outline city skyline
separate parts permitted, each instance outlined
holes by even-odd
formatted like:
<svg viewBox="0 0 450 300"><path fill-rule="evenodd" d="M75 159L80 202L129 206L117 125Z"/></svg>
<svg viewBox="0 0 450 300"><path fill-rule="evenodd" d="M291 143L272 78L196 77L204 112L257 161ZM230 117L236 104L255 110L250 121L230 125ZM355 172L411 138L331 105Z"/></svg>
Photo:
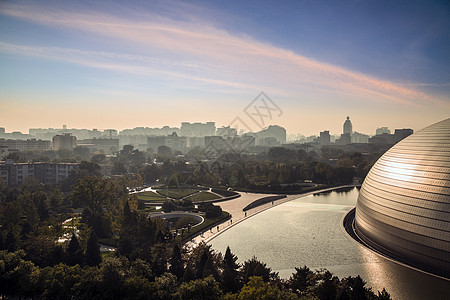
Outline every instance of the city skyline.
<svg viewBox="0 0 450 300"><path fill-rule="evenodd" d="M124 4L118 1L102 2L67 2L45 1L39 3L24 1L4 1L0 7L0 120L8 132L50 127L88 128L93 129L176 126L183 122L200 122L215 121L218 127L229 125L239 116L256 132L261 129L246 118L245 109L263 90L282 111L269 122L284 127L290 133L301 133L307 136L328 130L333 134L340 134L346 116L350 116L354 131L373 135L378 127L419 129L448 117L450 109L450 73L449 66L450 6L446 2L372 1L347 1L335 3L300 1L284 1L275 4L269 1L247 2L194 1L188 3L180 1L135 1Z"/></svg>
<svg viewBox="0 0 450 300"><path fill-rule="evenodd" d="M31 127L24 131L16 131L0 126L1 130L5 130L3 134L10 134L19 133L25 135L29 135L33 136L36 130L43 131L48 130L52 130L71 134L71 131L85 131L95 132L97 131L105 135L110 135L109 131L115 131L115 136L120 135L133 135L132 131L143 129L160 130L167 129L167 133L171 133L169 129L175 129L179 132L182 127L183 123L188 125L193 124L205 125L208 123L212 123L215 128L216 133L210 135L222 135L218 133L221 129L227 132L231 129L238 129L211 121L212 122L180 122L179 126L175 125L174 126L164 125L159 127L143 126L139 126L131 128L124 128L120 129L114 128L100 128L72 127L65 124L61 126L51 127ZM275 126L285 129L283 126L276 124L266 124L268 125L262 128L254 127L258 130L250 131L243 131L235 130L238 135L249 133L255 133L266 130L267 128ZM301 132L286 132L286 135L295 135L298 137L302 136L306 138L307 137L319 136L322 131L320 131L307 136ZM377 130L388 130L393 133L397 129L405 129L404 127L400 128L390 128L378 125ZM358 133L369 136L374 136L379 134L375 131L370 133L360 132L353 130L350 133ZM328 130L322 130L330 133L333 136L337 137L344 133L341 125L341 132L331 132ZM146 134L149 136L153 135L158 136L167 135L165 134ZM343 126L346 122L342 122Z"/></svg>

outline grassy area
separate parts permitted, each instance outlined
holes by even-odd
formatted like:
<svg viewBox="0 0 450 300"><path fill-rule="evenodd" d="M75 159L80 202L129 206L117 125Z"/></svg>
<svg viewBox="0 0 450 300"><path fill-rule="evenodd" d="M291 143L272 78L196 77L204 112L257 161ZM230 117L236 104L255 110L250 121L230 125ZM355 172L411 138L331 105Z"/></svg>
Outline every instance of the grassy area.
<svg viewBox="0 0 450 300"><path fill-rule="evenodd" d="M158 192L159 193L165 196L170 197L176 199L180 199L188 195L196 192L200 190L197 189L159 189Z"/></svg>
<svg viewBox="0 0 450 300"><path fill-rule="evenodd" d="M159 203L163 203L167 200L165 196L160 195L151 191L145 191L147 192L143 192L137 193L135 194L139 202L140 201L150 202Z"/></svg>
<svg viewBox="0 0 450 300"><path fill-rule="evenodd" d="M216 195L209 192L201 192L194 194L185 198L187 200L189 200L193 202L200 202L204 201L220 199L220 197Z"/></svg>
<svg viewBox="0 0 450 300"><path fill-rule="evenodd" d="M222 196L223 197L229 197L238 195L238 193L234 191L230 191L225 189L213 188L212 191L213 192Z"/></svg>

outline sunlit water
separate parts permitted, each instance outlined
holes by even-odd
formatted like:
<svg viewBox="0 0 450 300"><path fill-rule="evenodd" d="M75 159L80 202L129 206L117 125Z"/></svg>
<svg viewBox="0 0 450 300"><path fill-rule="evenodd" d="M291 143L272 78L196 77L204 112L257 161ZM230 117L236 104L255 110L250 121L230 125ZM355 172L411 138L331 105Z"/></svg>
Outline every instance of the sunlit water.
<svg viewBox="0 0 450 300"><path fill-rule="evenodd" d="M374 253L359 244L347 235L341 225L343 216L356 205L358 191L356 188L348 192L333 192L329 194L303 197L272 208L246 220L224 232L210 242L214 249L224 253L228 244L241 263L254 255L286 279L294 272L294 268L306 265L312 269L326 268L334 274L340 277L360 275L375 290L381 290L384 286L394 299L450 299L450 281L443 280L397 264Z"/></svg>

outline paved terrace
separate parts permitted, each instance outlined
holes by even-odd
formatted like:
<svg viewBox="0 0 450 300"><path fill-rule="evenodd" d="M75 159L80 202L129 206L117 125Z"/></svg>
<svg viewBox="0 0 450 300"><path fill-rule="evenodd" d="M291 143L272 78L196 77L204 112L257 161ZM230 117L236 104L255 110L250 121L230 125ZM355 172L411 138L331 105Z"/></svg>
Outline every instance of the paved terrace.
<svg viewBox="0 0 450 300"><path fill-rule="evenodd" d="M196 247L199 243L203 241L207 243L221 233L235 225L261 212L286 202L317 193L329 191L349 187L354 187L358 185L347 185L343 186L328 188L314 191L302 194L291 195L287 195L287 197L273 201L273 206L271 202L262 205L249 210L245 213L243 208L254 201L261 198L269 196L275 196L279 194L272 194L250 193L240 192L241 197L226 201L216 203L216 205L220 205L223 210L229 212L232 216L231 220L226 221L196 236L185 244L189 247Z"/></svg>

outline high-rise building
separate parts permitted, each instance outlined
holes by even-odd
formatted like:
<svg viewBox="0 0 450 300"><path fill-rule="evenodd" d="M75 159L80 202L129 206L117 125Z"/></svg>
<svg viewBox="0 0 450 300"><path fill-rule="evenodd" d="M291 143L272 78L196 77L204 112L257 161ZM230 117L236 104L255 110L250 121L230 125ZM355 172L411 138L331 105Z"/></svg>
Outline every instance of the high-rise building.
<svg viewBox="0 0 450 300"><path fill-rule="evenodd" d="M183 136L178 136L176 132L174 132L170 135L166 136L153 136L147 137L148 145L148 147L153 149L156 152L160 146L165 146L169 147L173 151L178 151L182 153L186 153L187 149L187 138Z"/></svg>
<svg viewBox="0 0 450 300"><path fill-rule="evenodd" d="M15 163L12 161L8 160L5 162L0 162L0 176L6 184L8 186L15 186L19 185L28 178L35 178L39 183L48 184L54 184L59 182L70 175L70 171L79 167L79 163L46 163L42 162L24 163Z"/></svg>
<svg viewBox="0 0 450 300"><path fill-rule="evenodd" d="M69 133L66 133L62 135L57 135L53 137L53 150L57 150L64 149L72 150L75 148L76 144L77 138Z"/></svg>
<svg viewBox="0 0 450 300"><path fill-rule="evenodd" d="M119 150L119 139L107 138L95 138L91 139L77 140L77 146L87 148L93 150L98 150L108 154L116 152Z"/></svg>
<svg viewBox="0 0 450 300"><path fill-rule="evenodd" d="M394 136L395 143L402 140L412 134L413 134L413 130L411 129L407 129L403 128L405 129L395 129Z"/></svg>
<svg viewBox="0 0 450 300"><path fill-rule="evenodd" d="M319 144L324 145L329 145L330 143L330 136L329 131L322 131L324 132L320 132L320 135L318 140Z"/></svg>
<svg viewBox="0 0 450 300"><path fill-rule="evenodd" d="M199 137L210 136L215 135L216 131L216 129L215 122L197 123L182 122L180 130L180 134L181 136L190 137Z"/></svg>
<svg viewBox="0 0 450 300"><path fill-rule="evenodd" d="M343 134L347 134L351 135L352 133L352 124L350 120L349 116L347 116L346 120L343 125Z"/></svg>
<svg viewBox="0 0 450 300"><path fill-rule="evenodd" d="M6 147L10 150L28 151L39 150L49 150L51 149L50 145L50 141L46 140L26 139L28 140L12 139L6 139L0 138L0 146L2 146Z"/></svg>

